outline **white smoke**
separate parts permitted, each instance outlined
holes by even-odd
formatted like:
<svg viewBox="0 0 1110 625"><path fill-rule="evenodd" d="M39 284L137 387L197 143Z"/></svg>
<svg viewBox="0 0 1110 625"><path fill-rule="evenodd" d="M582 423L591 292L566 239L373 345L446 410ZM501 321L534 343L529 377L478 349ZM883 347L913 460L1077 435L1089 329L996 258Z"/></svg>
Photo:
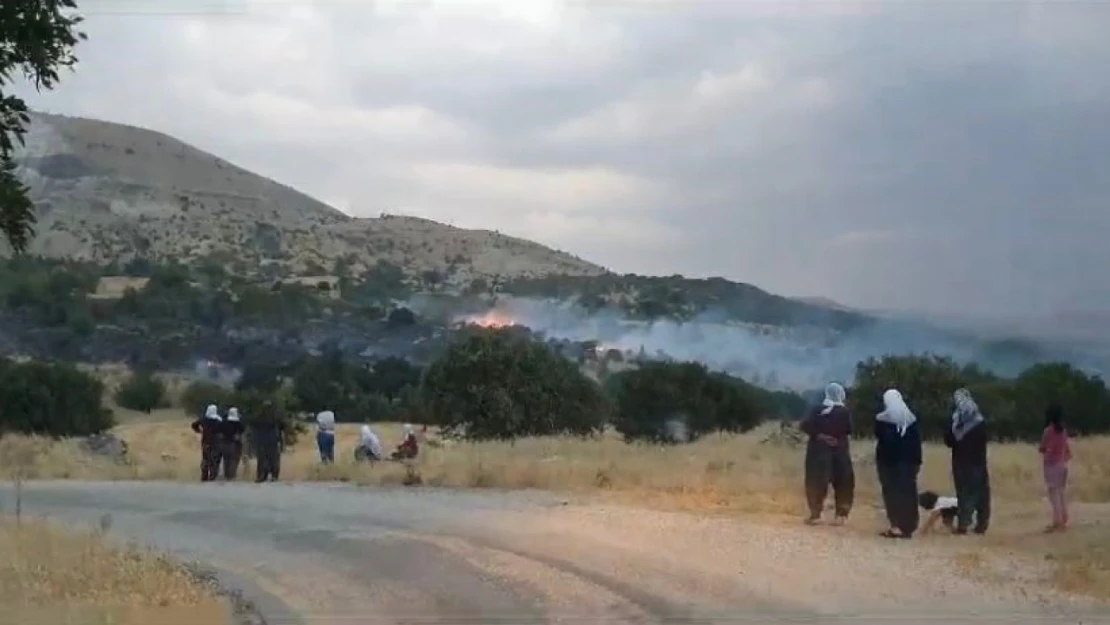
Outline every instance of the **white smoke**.
<svg viewBox="0 0 1110 625"><path fill-rule="evenodd" d="M705 314L686 322L631 320L611 310L590 314L572 301L502 297L490 312L502 318L508 318L550 338L577 341L598 341L606 347L628 352L642 352L649 357L665 356L678 360L700 362L713 369L726 371L767 387L806 390L823 387L829 380L853 381L857 363L871 357L929 352L950 356L960 362L971 362L979 356L974 341L959 340L950 333L909 322L882 319L860 330L838 332L827 328L770 326L724 320L723 315Z"/></svg>

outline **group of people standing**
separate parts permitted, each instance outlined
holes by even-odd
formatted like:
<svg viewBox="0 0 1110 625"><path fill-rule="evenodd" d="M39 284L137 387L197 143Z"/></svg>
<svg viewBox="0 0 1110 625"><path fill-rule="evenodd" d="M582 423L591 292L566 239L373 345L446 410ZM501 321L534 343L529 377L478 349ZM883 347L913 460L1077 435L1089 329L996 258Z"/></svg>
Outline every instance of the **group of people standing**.
<svg viewBox="0 0 1110 625"><path fill-rule="evenodd" d="M256 482L277 480L280 472L280 460L285 441L281 423L276 419L259 419L251 426L250 441L246 440L246 431L238 409L234 407L229 408L226 415L221 415L217 405L212 404L207 407L204 415L191 423L191 429L201 435L201 482L218 480L222 467L225 480L235 480L240 466L246 456L253 455L256 460ZM272 406L268 403L263 406L264 411Z"/></svg>
<svg viewBox="0 0 1110 625"><path fill-rule="evenodd" d="M987 449L989 438L986 420L969 391L961 388L954 393L952 420L944 435L944 442L951 451L951 472L955 497L941 497L930 491L918 492L918 477L923 460L921 435L917 418L897 389L889 389L882 396L884 408L875 418L873 432L876 443L875 464L889 527L881 535L888 538L910 539L920 526L920 507L933 513L926 527L940 517L954 534L984 533L988 530L991 514L991 496ZM830 484L835 498L835 524L843 524L851 513L856 486L850 442L853 433L852 416L846 406L846 390L839 383L830 383L825 389L825 399L804 418L800 427L809 436L805 461L805 484L810 524L819 523ZM1066 499L1067 467L1071 454L1061 408L1054 404L1046 410L1046 422L1039 450L1043 457L1044 478L1053 513L1047 532L1063 531L1068 523Z"/></svg>

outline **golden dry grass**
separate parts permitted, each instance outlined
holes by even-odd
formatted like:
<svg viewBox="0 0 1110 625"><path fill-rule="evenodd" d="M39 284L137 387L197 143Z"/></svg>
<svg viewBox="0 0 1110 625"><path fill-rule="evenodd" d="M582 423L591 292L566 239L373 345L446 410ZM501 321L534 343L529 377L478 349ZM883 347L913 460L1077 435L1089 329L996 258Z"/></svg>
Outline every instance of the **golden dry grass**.
<svg viewBox="0 0 1110 625"><path fill-rule="evenodd" d="M703 512L796 516L802 514L803 449L761 442L769 429L742 435L713 435L686 446L663 447L626 444L612 434L589 440L566 438L531 438L509 443L458 443L437 447L426 445L413 467L426 485L480 488L541 489L570 493L599 493L633 503ZM1039 456L1032 445L996 444L991 449L992 488L997 512L990 540L979 545L1026 549L1055 564L1062 587L1110 593L1110 550L1097 545L1110 545L1110 524L1093 524L1091 516L1110 519L1110 510L1091 506L1088 518L1079 511L1076 526L1068 535L1043 537L1038 533L1046 515ZM122 466L81 453L76 442L13 437L0 440L0 470L12 471L13 459L21 457L27 478L150 479L197 481L199 473L199 444L181 411L166 410L149 420L133 420L118 427L115 432L130 444L131 462ZM363 485L394 485L402 483L408 470L400 464L357 465L351 459L359 431L357 425L339 425L335 466L320 466L311 433L282 457L282 480L343 481ZM1092 504L1110 500L1110 436L1075 440L1070 493L1072 501ZM858 509L879 508L879 488L871 462L871 442L855 441ZM947 449L929 443L920 480L921 488L951 493ZM374 427L387 448L400 440L400 424L379 424ZM856 525L866 525L867 514L860 514Z"/></svg>
<svg viewBox="0 0 1110 625"><path fill-rule="evenodd" d="M56 625L63 622L75 625L109 623L137 625L150 622L212 624L228 622L229 612L223 601L176 563L159 554L136 547L121 547L111 544L101 530L75 532L55 527L43 520L1 518L0 523L0 551L4 556L0 563L0 623Z"/></svg>

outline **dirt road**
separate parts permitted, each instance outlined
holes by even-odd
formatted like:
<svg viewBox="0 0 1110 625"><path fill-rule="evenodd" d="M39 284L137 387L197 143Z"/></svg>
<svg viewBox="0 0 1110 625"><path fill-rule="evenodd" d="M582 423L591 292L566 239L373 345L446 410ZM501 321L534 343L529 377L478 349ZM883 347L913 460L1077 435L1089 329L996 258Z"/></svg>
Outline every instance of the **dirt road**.
<svg viewBox="0 0 1110 625"><path fill-rule="evenodd" d="M113 535L144 542L180 556L206 562L258 601L270 623L408 625L462 623L607 623L868 622L914 624L1019 621L1026 623L1110 623L1110 615L1045 591L1035 565L1004 562L1006 584L973 581L964 575L950 548L940 541L885 541L845 528L786 526L644 511L589 503L569 503L545 494L372 489L314 484L266 484L93 483L35 482L24 486L23 513L95 526L108 521ZM8 514L12 509L13 487L0 485L0 504Z"/></svg>

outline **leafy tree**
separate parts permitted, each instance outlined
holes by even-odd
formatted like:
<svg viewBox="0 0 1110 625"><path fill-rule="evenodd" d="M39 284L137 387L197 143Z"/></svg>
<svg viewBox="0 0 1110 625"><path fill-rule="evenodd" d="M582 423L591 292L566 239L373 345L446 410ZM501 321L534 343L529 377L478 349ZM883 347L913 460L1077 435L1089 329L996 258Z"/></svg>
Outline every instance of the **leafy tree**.
<svg viewBox="0 0 1110 625"><path fill-rule="evenodd" d="M54 437L85 436L105 431L114 425L112 412L102 405L103 385L96 378L67 364L50 364L38 362L18 363L0 358L0 433L13 432L48 435Z"/></svg>
<svg viewBox="0 0 1110 625"><path fill-rule="evenodd" d="M122 407L143 412L149 414L152 410L168 406L166 387L163 381L150 372L146 371L140 371L129 377L117 390L115 395L116 403Z"/></svg>
<svg viewBox="0 0 1110 625"><path fill-rule="evenodd" d="M1051 403L1059 403L1065 411L1068 427L1080 435L1098 434L1110 431L1110 390L1099 376L1089 375L1066 362L1037 364L1025 370L1013 382L1014 401L1021 412L1022 421L1027 425L1022 432L1025 438L1034 438L1042 431L1044 408Z"/></svg>
<svg viewBox="0 0 1110 625"><path fill-rule="evenodd" d="M390 402L400 398L406 389L420 386L422 370L403 358L393 357L386 357L372 364L370 382L375 392L383 396Z"/></svg>
<svg viewBox="0 0 1110 625"><path fill-rule="evenodd" d="M211 404L216 404L222 411L229 407L234 398L234 392L218 384L208 381L196 381L187 386L181 397L181 405L187 415L191 418L196 418L204 415L206 407Z"/></svg>
<svg viewBox="0 0 1110 625"><path fill-rule="evenodd" d="M76 30L81 18L70 13L76 6L75 0L4 0L0 5L0 229L16 253L23 253L34 234L35 210L28 194L30 190L16 177L16 165L13 159L16 143L22 143L29 117L26 105L19 97L3 94L13 75L20 74L33 83L37 89L52 89L59 80L58 70L76 65L73 47L86 36Z"/></svg>
<svg viewBox="0 0 1110 625"><path fill-rule="evenodd" d="M278 389L272 392L266 392L254 389L235 392L228 400L228 407L234 406L239 410L244 425L248 431L260 422L275 421L280 422L287 445L293 446L298 438L307 431L306 424L295 417L295 398L283 389Z"/></svg>
<svg viewBox="0 0 1110 625"><path fill-rule="evenodd" d="M626 440L645 440L655 442L686 442L713 431L745 431L758 425L761 420L760 407L750 385L722 373L712 372L700 363L649 362L636 369L617 374L613 387L616 407L613 424ZM674 424L679 424L686 436L676 436Z"/></svg>
<svg viewBox="0 0 1110 625"><path fill-rule="evenodd" d="M491 439L510 440L518 437L562 434L587 435L599 431L608 412L608 406L601 389L572 363L542 344L510 331L481 329L472 331L450 345L442 355L431 364L425 373L421 392L423 406L434 419L451 430L470 439Z"/></svg>

